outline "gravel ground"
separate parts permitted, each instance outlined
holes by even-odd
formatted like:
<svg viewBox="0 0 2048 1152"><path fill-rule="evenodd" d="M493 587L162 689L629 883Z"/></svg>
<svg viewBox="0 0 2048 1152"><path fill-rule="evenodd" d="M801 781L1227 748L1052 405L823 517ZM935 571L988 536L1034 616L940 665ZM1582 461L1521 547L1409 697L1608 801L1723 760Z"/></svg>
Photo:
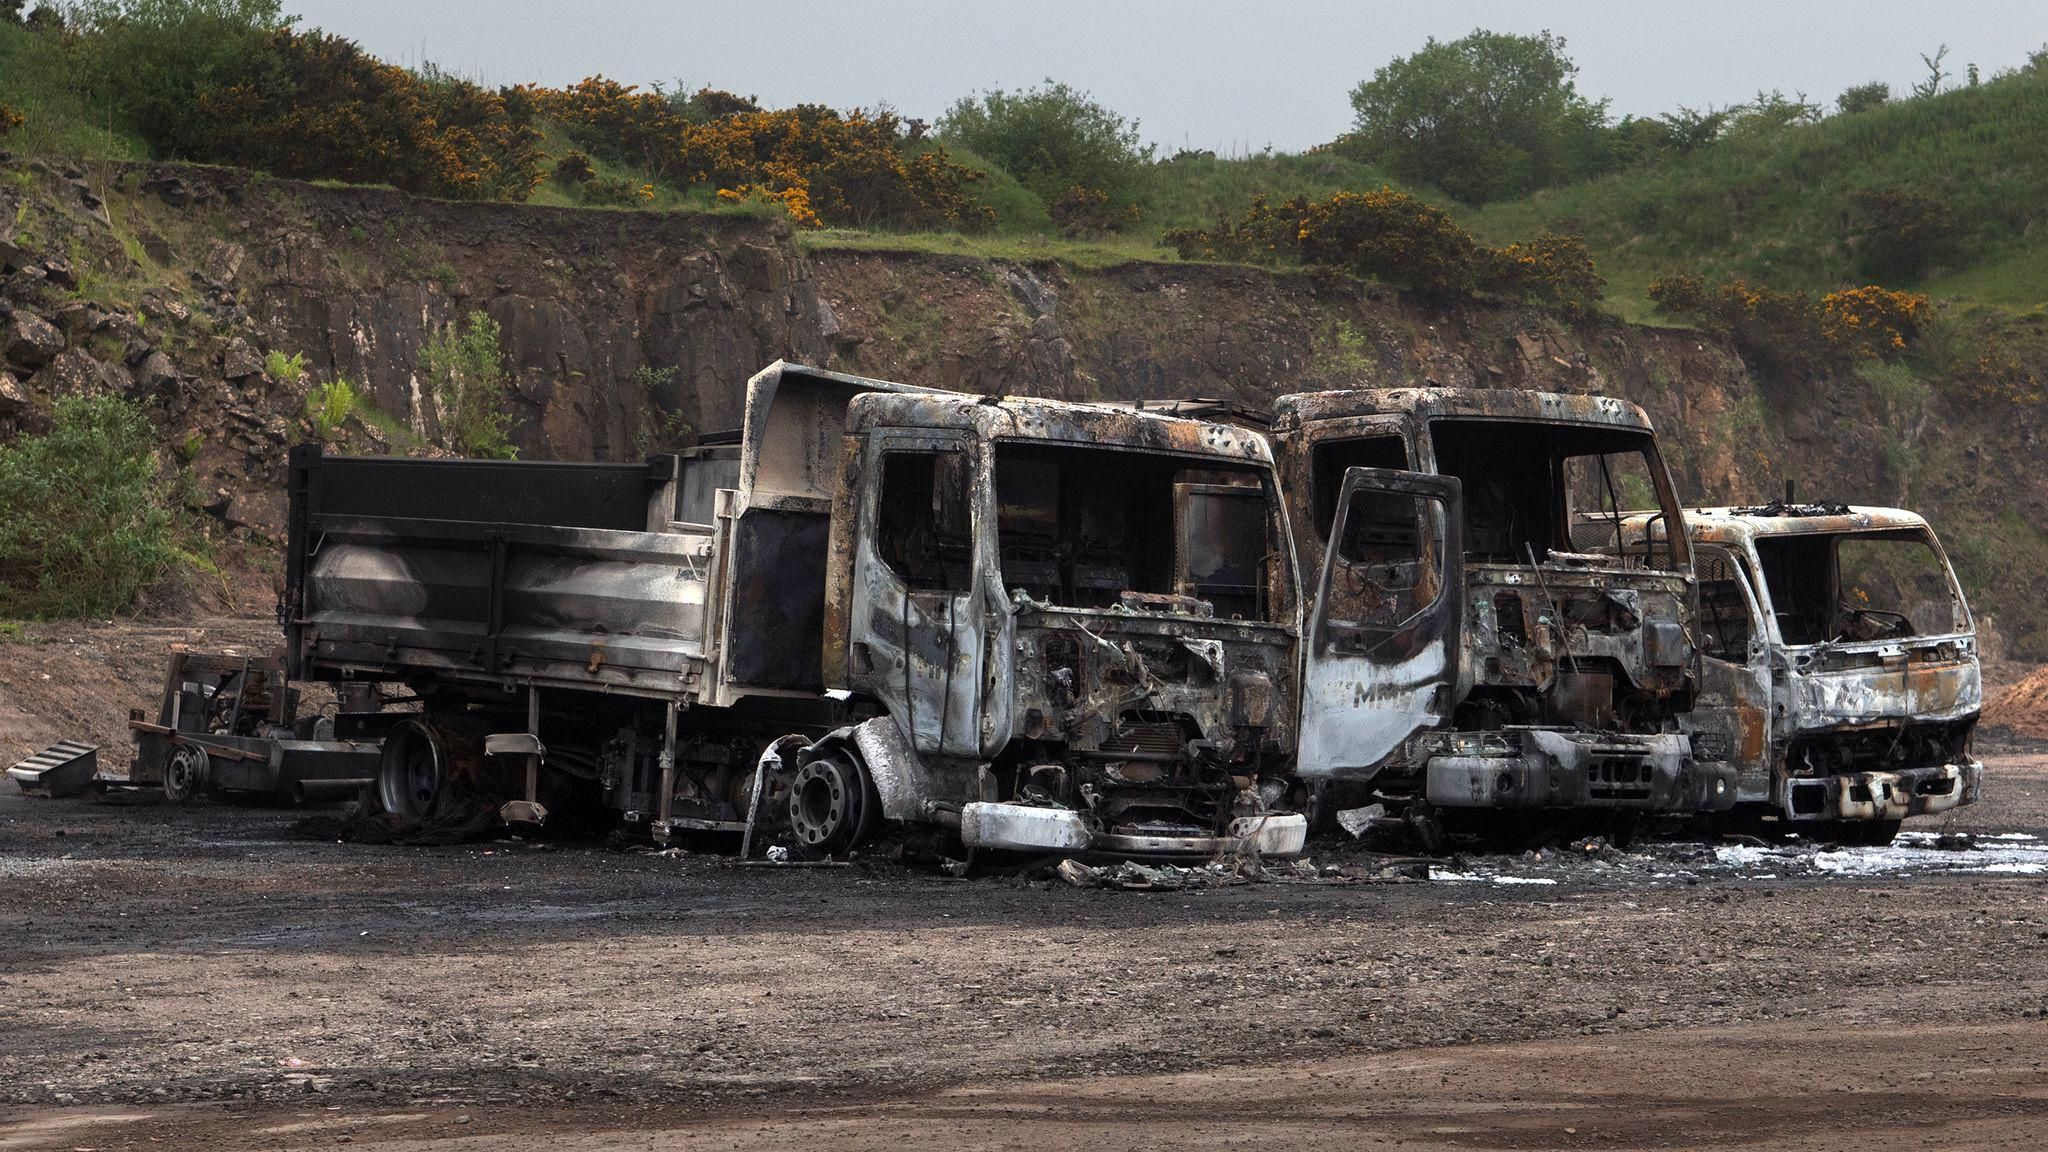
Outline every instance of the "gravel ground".
<svg viewBox="0 0 2048 1152"><path fill-rule="evenodd" d="M1865 1147L2020 1141L2048 1108L2038 1069L2048 1052L2048 893L2027 866L2047 854L2048 756L1994 759L1987 803L1942 821L1917 821L1891 852L1678 843L1444 860L1431 880L1282 879L1184 891L1132 892L1005 877L954 879L883 862L831 869L740 868L720 858L514 841L446 848L367 847L296 838L292 811L225 805L121 807L0 795L0 1148L415 1146L530 1147L538 1134L567 1147L832 1146L887 1144L1289 1146L1405 1141L1406 1146L1826 1146L1852 1114ZM1348 845L1322 844L1316 862L1365 872Z"/></svg>

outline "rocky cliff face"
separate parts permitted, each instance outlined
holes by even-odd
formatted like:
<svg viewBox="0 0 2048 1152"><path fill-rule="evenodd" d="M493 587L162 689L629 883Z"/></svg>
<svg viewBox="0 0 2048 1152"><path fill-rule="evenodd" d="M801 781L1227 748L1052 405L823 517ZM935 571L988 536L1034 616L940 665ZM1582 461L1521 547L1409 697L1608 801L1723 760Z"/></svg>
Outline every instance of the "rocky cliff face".
<svg viewBox="0 0 2048 1152"><path fill-rule="evenodd" d="M148 402L210 511L238 536L259 543L279 530L283 451L306 434L306 390L315 382L347 377L386 418L343 431L350 450L381 450L396 428L430 438L440 415L417 365L427 335L474 309L498 320L517 386L513 438L527 458L630 458L683 424L701 431L735 426L746 377L778 357L933 386L1067 398L1217 396L1258 403L1286 390L1421 382L1622 394L1654 414L1682 489L1697 502L1767 499L1790 477L1806 496L1917 506L1936 518L1975 595L2022 654L2048 656L2048 632L2034 623L2034 590L2048 587L2048 540L2035 529L2048 489L2031 464L2042 415L2037 406L1985 406L1942 394L1906 412L1853 379L1798 387L1756 377L1732 352L1690 331L1605 323L1571 327L1528 309L1476 306L1448 310L1338 276L1184 264L1136 264L1098 270L914 254L802 248L783 224L741 216L692 217L422 201L379 189L318 187L214 169L134 165L80 171L12 161L0 167L0 433L36 427L57 395L115 390ZM264 364L267 351L306 357L306 377L282 381Z"/></svg>

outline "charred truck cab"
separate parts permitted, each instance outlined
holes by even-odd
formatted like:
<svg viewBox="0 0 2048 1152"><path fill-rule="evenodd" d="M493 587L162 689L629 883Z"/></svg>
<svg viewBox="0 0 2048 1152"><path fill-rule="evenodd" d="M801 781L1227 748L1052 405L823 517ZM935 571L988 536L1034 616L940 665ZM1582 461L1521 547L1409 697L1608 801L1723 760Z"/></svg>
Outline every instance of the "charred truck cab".
<svg viewBox="0 0 2048 1152"><path fill-rule="evenodd" d="M1303 638L1304 682L1298 770L1305 779L1339 782L1410 814L1426 829L1441 810L1610 810L1620 815L1714 811L1735 802L1734 767L1695 741L1680 722L1697 692L1692 557L1683 530L1622 550L1623 509L1651 506L1659 522L1683 526L1684 516L1645 413L1618 399L1503 390L1396 389L1291 395L1277 401L1272 429L1306 588L1317 592Z"/></svg>
<svg viewBox="0 0 2048 1152"><path fill-rule="evenodd" d="M857 761L873 782L886 818L956 823L967 846L1012 850L1174 854L1244 847L1275 855L1300 851L1306 818L1284 812L1296 723L1293 672L1299 612L1285 515L1264 440L1242 429L1103 406L942 395L861 396L850 410L827 579L825 679L886 713L804 749L798 759Z"/></svg>
<svg viewBox="0 0 2048 1152"><path fill-rule="evenodd" d="M1702 740L1725 746L1738 769L1738 815L1849 842L1888 843L1907 816L1938 813L1977 800L1983 768L1970 749L1983 695L1972 617L1946 556L1923 518L1903 510L1782 502L1758 507L1697 509L1687 513L1701 583L1703 657L1699 694L1687 724ZM1665 528L1638 515L1624 524L1631 550L1663 538Z"/></svg>
<svg viewBox="0 0 2048 1152"><path fill-rule="evenodd" d="M749 381L742 433L639 465L323 458L316 445L294 452L285 619L295 677L396 683L403 705L340 719L347 732L384 739L376 794L404 819L445 818L451 796L492 799L507 822L537 822L563 812L640 827L662 841L682 832L727 833L746 851L768 834L815 854L845 852L891 821L955 829L968 847L1046 852L1299 852L1307 823L1285 809L1296 719L1293 672L1300 613L1286 518L1265 441L1241 429L1098 406L942 393L778 363Z"/></svg>

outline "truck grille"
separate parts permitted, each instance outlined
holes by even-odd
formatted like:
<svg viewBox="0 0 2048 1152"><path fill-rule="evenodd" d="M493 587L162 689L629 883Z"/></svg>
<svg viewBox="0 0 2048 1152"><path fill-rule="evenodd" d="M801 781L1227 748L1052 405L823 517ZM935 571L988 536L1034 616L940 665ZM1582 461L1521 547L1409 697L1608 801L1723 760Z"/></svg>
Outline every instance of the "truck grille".
<svg viewBox="0 0 2048 1152"><path fill-rule="evenodd" d="M1125 721L1116 733L1104 741L1100 751L1106 755L1125 756L1138 759L1175 759L1183 752L1185 737L1181 724L1174 721Z"/></svg>

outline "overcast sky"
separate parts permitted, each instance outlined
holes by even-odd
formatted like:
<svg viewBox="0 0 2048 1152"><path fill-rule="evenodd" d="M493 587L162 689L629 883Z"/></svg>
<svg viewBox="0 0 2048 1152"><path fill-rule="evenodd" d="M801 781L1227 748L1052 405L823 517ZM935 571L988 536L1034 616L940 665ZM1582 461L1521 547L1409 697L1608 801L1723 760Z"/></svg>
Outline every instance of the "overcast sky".
<svg viewBox="0 0 2048 1152"><path fill-rule="evenodd" d="M1584 94L1611 97L1616 115L1736 103L1764 88L1800 91L1825 104L1849 84L1883 78L1899 91L1926 74L1919 55L1949 45L1946 68L1960 78L1971 61L1987 76L2048 43L2048 4L2038 0L1782 0L1509 2L1505 0L1226 2L1215 0L766 0L716 3L652 0L284 0L303 22L353 38L381 57L411 66L425 60L494 85L530 80L558 86L598 72L625 82L711 86L757 96L770 107L816 102L843 108L888 102L905 115L935 119L953 99L981 88L1029 86L1048 76L1088 90L1102 103L1139 121L1146 138L1167 148L1297 150L1330 139L1350 126L1349 89L1391 58L1478 28L1518 32L1553 31L1567 40Z"/></svg>

